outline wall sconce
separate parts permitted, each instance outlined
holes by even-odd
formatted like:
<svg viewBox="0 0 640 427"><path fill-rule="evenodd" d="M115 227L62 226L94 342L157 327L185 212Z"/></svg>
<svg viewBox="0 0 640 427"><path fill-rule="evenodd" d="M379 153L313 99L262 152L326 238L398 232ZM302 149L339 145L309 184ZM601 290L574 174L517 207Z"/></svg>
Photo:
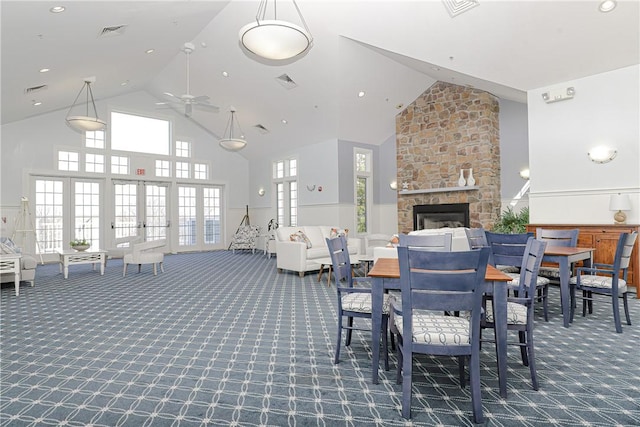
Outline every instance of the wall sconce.
<svg viewBox="0 0 640 427"><path fill-rule="evenodd" d="M519 173L520 177L526 180L528 180L530 177L530 172L529 168L524 168L526 169L522 169Z"/></svg>
<svg viewBox="0 0 640 427"><path fill-rule="evenodd" d="M598 146L591 149L588 153L588 155L591 161L601 164L610 162L615 158L617 154L617 150L606 146Z"/></svg>
<svg viewBox="0 0 640 427"><path fill-rule="evenodd" d="M265 195L265 191L264 188L260 188L258 191L258 195L261 197Z"/></svg>
<svg viewBox="0 0 640 427"><path fill-rule="evenodd" d="M553 89L543 93L541 98L547 103L552 103L570 99L574 98L575 92L575 87L568 87L565 89Z"/></svg>
<svg viewBox="0 0 640 427"><path fill-rule="evenodd" d="M391 181L389 185L392 190L397 190L397 181L393 180L395 181Z"/></svg>
<svg viewBox="0 0 640 427"><path fill-rule="evenodd" d="M615 212L614 217L615 224L626 224L626 214L622 211L627 211L631 210L631 204L630 199L628 194L622 194L618 193L610 196L610 203L609 210Z"/></svg>

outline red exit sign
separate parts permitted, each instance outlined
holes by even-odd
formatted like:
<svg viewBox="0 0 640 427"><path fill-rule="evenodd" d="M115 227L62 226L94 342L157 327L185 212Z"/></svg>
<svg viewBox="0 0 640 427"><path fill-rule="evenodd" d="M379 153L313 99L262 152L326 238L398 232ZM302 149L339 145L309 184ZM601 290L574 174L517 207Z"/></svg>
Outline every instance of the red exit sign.
<svg viewBox="0 0 640 427"><path fill-rule="evenodd" d="M140 169L136 169L136 175L145 175L145 169L143 168L138 168Z"/></svg>

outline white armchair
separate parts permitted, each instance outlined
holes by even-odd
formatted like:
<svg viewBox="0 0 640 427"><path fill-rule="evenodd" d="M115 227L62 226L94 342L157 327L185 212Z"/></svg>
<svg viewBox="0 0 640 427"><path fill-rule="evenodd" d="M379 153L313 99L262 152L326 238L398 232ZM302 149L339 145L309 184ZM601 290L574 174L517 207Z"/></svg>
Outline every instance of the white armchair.
<svg viewBox="0 0 640 427"><path fill-rule="evenodd" d="M131 253L124 255L123 262L124 265L123 270L123 277L126 275L128 264L138 264L138 272L141 272L141 264L153 264L153 274L157 276L157 265L159 264L161 272L164 272L163 262L164 258L164 253L161 251L153 250L166 246L166 240L162 240L148 241L146 242L134 244Z"/></svg>
<svg viewBox="0 0 640 427"><path fill-rule="evenodd" d="M125 237L116 238L114 242L115 246L112 248L107 249L107 256L105 260L105 267L108 259L122 259L126 255L132 253L133 247L134 244L142 242L142 236L127 236Z"/></svg>

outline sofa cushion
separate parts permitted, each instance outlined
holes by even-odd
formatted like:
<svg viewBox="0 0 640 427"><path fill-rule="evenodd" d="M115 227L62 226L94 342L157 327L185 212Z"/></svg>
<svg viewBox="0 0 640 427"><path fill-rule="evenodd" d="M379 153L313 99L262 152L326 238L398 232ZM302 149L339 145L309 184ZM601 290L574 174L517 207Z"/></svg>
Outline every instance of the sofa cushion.
<svg viewBox="0 0 640 427"><path fill-rule="evenodd" d="M328 249L325 247L314 247L312 248L307 250L307 259L310 259L325 258L330 256Z"/></svg>
<svg viewBox="0 0 640 427"><path fill-rule="evenodd" d="M37 264L37 263L36 259L28 255L23 255L21 259L21 269L24 270L31 270L36 268Z"/></svg>
<svg viewBox="0 0 640 427"><path fill-rule="evenodd" d="M324 234L321 227L317 226L307 226L302 228L311 242L312 243L312 247L317 248L325 248L327 247Z"/></svg>

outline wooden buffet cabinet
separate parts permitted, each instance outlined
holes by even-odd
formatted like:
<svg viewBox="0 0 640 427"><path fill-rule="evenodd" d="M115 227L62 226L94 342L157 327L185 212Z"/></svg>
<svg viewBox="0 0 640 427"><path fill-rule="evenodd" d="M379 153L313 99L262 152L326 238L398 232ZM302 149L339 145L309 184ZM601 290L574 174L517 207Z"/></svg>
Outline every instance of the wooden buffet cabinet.
<svg viewBox="0 0 640 427"><path fill-rule="evenodd" d="M594 262L599 263L612 263L620 233L638 231L640 234L640 225L612 225L558 224L527 224L527 231L536 233L536 228L565 229L579 228L578 247L590 247L595 248L594 257ZM628 286L635 289L637 299L640 295L640 236L636 241L633 249L631 261L628 271Z"/></svg>

